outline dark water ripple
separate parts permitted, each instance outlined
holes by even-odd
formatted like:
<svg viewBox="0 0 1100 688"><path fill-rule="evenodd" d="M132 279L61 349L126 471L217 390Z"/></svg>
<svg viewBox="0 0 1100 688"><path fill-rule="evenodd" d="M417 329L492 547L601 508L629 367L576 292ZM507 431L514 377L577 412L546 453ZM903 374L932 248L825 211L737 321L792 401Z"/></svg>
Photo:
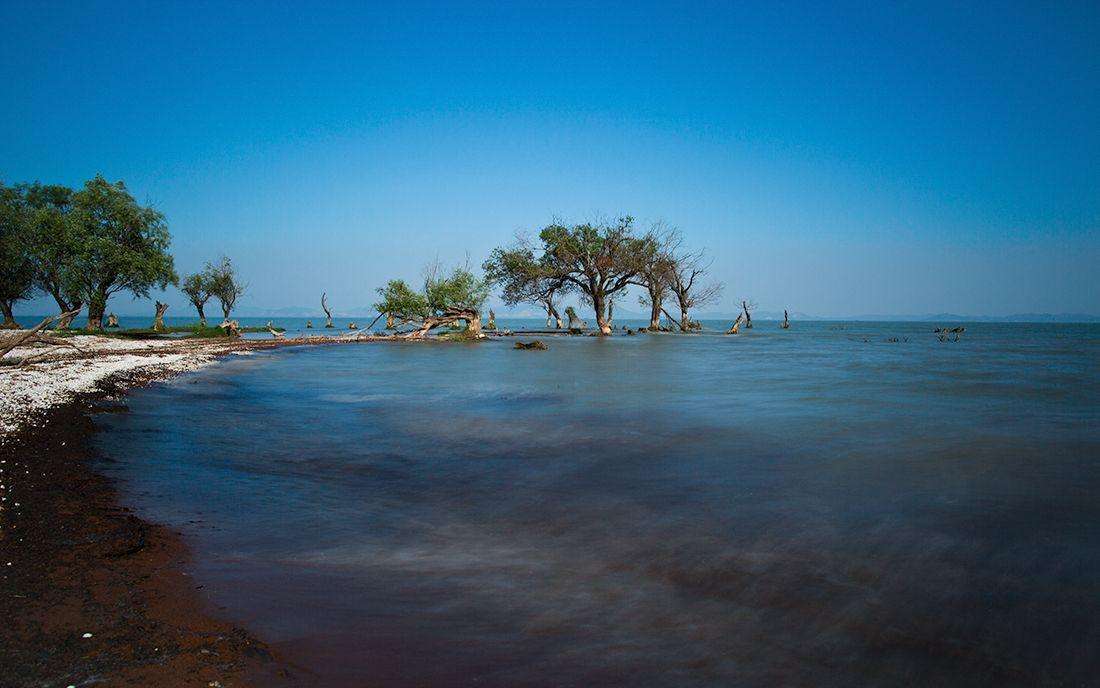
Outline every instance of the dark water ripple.
<svg viewBox="0 0 1100 688"><path fill-rule="evenodd" d="M246 357L134 395L128 413L101 416L103 446L132 497L151 517L183 528L200 554L195 575L215 603L316 673L321 685L656 686L885 685L1088 685L1100 672L1100 381L1100 326L970 324L961 343L938 343L925 324L811 323L783 333L764 323L749 336L649 337L552 340L546 352L516 352L507 343L306 348Z"/></svg>

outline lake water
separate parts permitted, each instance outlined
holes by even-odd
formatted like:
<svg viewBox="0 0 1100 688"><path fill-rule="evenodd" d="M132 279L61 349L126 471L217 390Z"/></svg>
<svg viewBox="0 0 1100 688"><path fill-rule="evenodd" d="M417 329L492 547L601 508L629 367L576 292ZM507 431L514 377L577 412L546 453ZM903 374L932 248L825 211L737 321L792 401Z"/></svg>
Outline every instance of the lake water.
<svg viewBox="0 0 1100 688"><path fill-rule="evenodd" d="M129 396L129 414L100 414L98 442L127 498L145 516L183 530L197 555L190 571L210 603L272 644L324 686L469 686L1094 685L1100 664L1100 325L969 324L960 342L939 343L927 323L813 323L784 331L764 322L745 335L544 338L548 351L517 351L508 339L474 344L390 343L286 349L240 357Z"/></svg>

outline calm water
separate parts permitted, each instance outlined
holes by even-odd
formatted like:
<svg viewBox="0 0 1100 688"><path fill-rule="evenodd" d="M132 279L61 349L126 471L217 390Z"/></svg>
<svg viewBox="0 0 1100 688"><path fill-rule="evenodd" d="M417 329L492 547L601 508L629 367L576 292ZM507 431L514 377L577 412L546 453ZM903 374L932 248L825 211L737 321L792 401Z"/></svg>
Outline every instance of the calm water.
<svg viewBox="0 0 1100 688"><path fill-rule="evenodd" d="M198 554L191 573L210 601L311 672L323 686L460 686L1095 685L1100 658L1100 325L970 325L960 343L938 343L927 324L805 323L783 333L768 322L746 336L654 336L548 339L549 351L515 351L509 341L474 344L381 344L291 349L242 357L130 396L130 413L98 415L101 448L143 514L184 530Z"/></svg>

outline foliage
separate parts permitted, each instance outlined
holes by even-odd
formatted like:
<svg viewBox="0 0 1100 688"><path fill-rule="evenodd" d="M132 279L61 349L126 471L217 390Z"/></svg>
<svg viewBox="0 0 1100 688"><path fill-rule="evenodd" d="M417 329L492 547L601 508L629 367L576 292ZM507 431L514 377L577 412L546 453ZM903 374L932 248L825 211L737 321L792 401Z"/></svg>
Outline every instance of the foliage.
<svg viewBox="0 0 1100 688"><path fill-rule="evenodd" d="M12 303L29 297L33 289L33 265L29 251L29 224L30 212L19 187L8 187L0 182L0 302L3 306L6 320L10 317Z"/></svg>
<svg viewBox="0 0 1100 688"><path fill-rule="evenodd" d="M486 281L477 277L467 268L457 268L447 275L443 275L438 265L432 265L427 271L423 291L419 292L413 289L403 280L392 280L377 290L380 300L373 305L379 313L387 314L404 323L417 323L429 328L438 326L457 319L465 319L469 325L479 317L479 311L488 297L489 287Z"/></svg>
<svg viewBox="0 0 1100 688"><path fill-rule="evenodd" d="M212 296L208 274L204 272L190 274L184 279L180 290L186 295L192 304L201 309Z"/></svg>
<svg viewBox="0 0 1100 688"><path fill-rule="evenodd" d="M163 289L178 282L169 250L170 236L163 215L152 208L140 206L127 190L123 182L110 183L98 175L73 195L67 223L72 233L72 253L68 260L68 278L72 280L79 294L88 305L89 326L98 326L110 296L120 291L129 291L136 296L146 297L153 286Z"/></svg>
<svg viewBox="0 0 1100 688"><path fill-rule="evenodd" d="M625 216L612 223L588 223L570 226L554 223L544 228L539 235L543 245L543 256L541 262L549 277L574 286L594 308L598 324L603 333L609 332L605 309L615 295L630 286L657 250L657 241L650 233L640 237L634 235L633 218Z"/></svg>
<svg viewBox="0 0 1100 688"><path fill-rule="evenodd" d="M247 284L240 280L230 258L224 255L215 263L207 263L203 273L203 278L210 293L219 299L225 320L228 319L231 312L239 298L247 291Z"/></svg>

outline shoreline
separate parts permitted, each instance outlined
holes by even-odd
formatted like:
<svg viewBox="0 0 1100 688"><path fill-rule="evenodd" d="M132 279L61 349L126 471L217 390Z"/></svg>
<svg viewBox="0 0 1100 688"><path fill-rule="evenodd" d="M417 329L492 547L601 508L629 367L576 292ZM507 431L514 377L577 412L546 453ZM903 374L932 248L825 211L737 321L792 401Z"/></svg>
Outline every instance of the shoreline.
<svg viewBox="0 0 1100 688"><path fill-rule="evenodd" d="M308 675L284 663L248 631L217 615L186 571L192 556L180 533L139 518L121 501L115 482L95 467L98 456L92 445L95 413L126 411L121 399L128 390L162 381L209 364L231 353L321 342L240 340L230 343L190 346L191 352L159 350L145 356L126 354L122 364L103 353L62 357L49 372L75 384L55 385L39 401L43 404L16 418L0 435L0 552L0 616L6 620L0 651L0 672L9 686L154 685L162 688L309 685ZM93 370L84 371L80 362L94 356ZM81 375L65 376L62 369L80 368Z"/></svg>

